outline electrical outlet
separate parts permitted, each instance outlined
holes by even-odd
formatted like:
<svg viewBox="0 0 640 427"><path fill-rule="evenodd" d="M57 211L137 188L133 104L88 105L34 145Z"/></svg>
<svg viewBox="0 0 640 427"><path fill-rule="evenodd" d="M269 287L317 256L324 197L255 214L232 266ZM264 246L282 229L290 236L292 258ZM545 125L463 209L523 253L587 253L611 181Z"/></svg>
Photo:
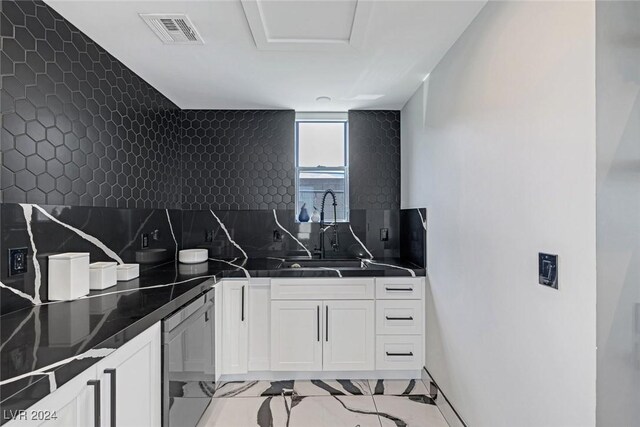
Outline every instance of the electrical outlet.
<svg viewBox="0 0 640 427"><path fill-rule="evenodd" d="M205 242L209 243L212 242L213 242L213 230L205 230Z"/></svg>
<svg viewBox="0 0 640 427"><path fill-rule="evenodd" d="M282 242L283 237L282 236L282 232L281 234L280 230L274 229L273 232L273 242Z"/></svg>
<svg viewBox="0 0 640 427"><path fill-rule="evenodd" d="M380 231L380 241L388 241L389 239L389 232L388 228L381 228Z"/></svg>
<svg viewBox="0 0 640 427"><path fill-rule="evenodd" d="M144 233L143 235L142 233L142 248L148 248L149 244L149 235L148 233Z"/></svg>
<svg viewBox="0 0 640 427"><path fill-rule="evenodd" d="M27 264L28 248L12 248L8 250L9 262L9 276L15 276L13 275L23 274L27 272Z"/></svg>

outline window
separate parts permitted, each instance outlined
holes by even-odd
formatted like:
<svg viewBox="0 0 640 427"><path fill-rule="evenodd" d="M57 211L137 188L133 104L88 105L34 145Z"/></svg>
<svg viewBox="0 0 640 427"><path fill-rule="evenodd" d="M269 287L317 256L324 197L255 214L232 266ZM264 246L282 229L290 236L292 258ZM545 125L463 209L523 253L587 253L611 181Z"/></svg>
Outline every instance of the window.
<svg viewBox="0 0 640 427"><path fill-rule="evenodd" d="M336 196L337 208L337 222L347 222L349 218L348 177L348 162L347 119L346 114L298 114L296 120L296 221L302 205L306 205L310 217L314 209L321 210L322 197L327 189L332 189ZM325 221L333 221L333 212L332 199L330 195L326 198L325 209Z"/></svg>

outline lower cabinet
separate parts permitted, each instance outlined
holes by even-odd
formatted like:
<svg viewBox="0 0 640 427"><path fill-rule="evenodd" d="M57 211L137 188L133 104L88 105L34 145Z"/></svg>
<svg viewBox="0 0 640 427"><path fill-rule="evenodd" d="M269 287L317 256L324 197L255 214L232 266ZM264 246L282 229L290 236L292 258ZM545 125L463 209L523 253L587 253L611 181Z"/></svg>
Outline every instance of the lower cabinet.
<svg viewBox="0 0 640 427"><path fill-rule="evenodd" d="M222 282L222 320L221 331L222 335L221 350L221 374L243 374L248 372L248 281L244 280L226 280Z"/></svg>
<svg viewBox="0 0 640 427"><path fill-rule="evenodd" d="M322 301L271 301L271 371L322 371L322 332L323 306Z"/></svg>
<svg viewBox="0 0 640 427"><path fill-rule="evenodd" d="M248 325L248 371L268 371L270 367L270 286L269 279L259 278L249 280Z"/></svg>
<svg viewBox="0 0 640 427"><path fill-rule="evenodd" d="M101 387L101 394L102 426L135 427L154 427L161 424L161 348L160 323L152 327L97 364L97 373Z"/></svg>
<svg viewBox="0 0 640 427"><path fill-rule="evenodd" d="M319 301L297 300L273 300L271 304L271 371L343 371L374 370L375 360L374 302L363 300L337 300Z"/></svg>
<svg viewBox="0 0 640 427"><path fill-rule="evenodd" d="M83 427L113 426L124 427L155 427L161 424L161 328L159 322L133 339L95 365L80 374L38 402L27 410L27 420L14 420L6 425L10 426Z"/></svg>
<svg viewBox="0 0 640 427"><path fill-rule="evenodd" d="M100 400L96 401L96 396L100 399L99 389L97 392L96 371L95 366L78 375L61 387L29 408L24 416L25 420L17 418L5 425L10 426L21 426L72 427L92 427L101 424L96 424L96 408L100 406Z"/></svg>
<svg viewBox="0 0 640 427"><path fill-rule="evenodd" d="M216 299L216 356L220 361L216 374L235 376L259 372L322 372L391 371L419 370L423 367L424 327L424 282L422 278L402 277L359 278L286 278L224 279L216 288L216 296L220 291L223 296Z"/></svg>
<svg viewBox="0 0 640 427"><path fill-rule="evenodd" d="M374 370L375 331L374 312L374 301L358 300L334 301L324 301L325 315L325 338L323 342L323 371L343 371Z"/></svg>

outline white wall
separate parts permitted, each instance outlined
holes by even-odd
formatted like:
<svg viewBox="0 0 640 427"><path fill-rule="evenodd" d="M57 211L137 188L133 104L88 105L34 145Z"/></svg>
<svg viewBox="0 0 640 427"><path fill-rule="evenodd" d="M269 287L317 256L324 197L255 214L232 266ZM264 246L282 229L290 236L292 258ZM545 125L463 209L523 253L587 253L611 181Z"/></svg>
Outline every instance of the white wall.
<svg viewBox="0 0 640 427"><path fill-rule="evenodd" d="M598 359L597 364L597 421L599 426L640 426L640 2L605 1L597 4L597 48L596 52L597 98L597 320Z"/></svg>
<svg viewBox="0 0 640 427"><path fill-rule="evenodd" d="M428 78L428 90L420 88L402 111L402 207L428 207L428 280L426 366L469 426L508 427L594 426L595 422L596 339L595 200L595 11L594 2L489 2ZM559 291L537 285L537 254L541 251L559 253Z"/></svg>

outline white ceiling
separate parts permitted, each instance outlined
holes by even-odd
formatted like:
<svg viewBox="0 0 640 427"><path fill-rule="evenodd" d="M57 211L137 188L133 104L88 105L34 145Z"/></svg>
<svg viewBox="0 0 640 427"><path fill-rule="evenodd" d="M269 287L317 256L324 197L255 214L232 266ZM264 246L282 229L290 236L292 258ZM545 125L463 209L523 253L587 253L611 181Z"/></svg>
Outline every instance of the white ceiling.
<svg viewBox="0 0 640 427"><path fill-rule="evenodd" d="M400 109L428 74L478 13L487 1L310 0L300 1L263 0L173 1L46 0L48 4L183 109L244 109L281 108L303 111L342 111L350 109ZM201 45L164 45L138 16L139 13L186 13L197 28L205 43ZM318 96L331 96L331 102L316 102Z"/></svg>

